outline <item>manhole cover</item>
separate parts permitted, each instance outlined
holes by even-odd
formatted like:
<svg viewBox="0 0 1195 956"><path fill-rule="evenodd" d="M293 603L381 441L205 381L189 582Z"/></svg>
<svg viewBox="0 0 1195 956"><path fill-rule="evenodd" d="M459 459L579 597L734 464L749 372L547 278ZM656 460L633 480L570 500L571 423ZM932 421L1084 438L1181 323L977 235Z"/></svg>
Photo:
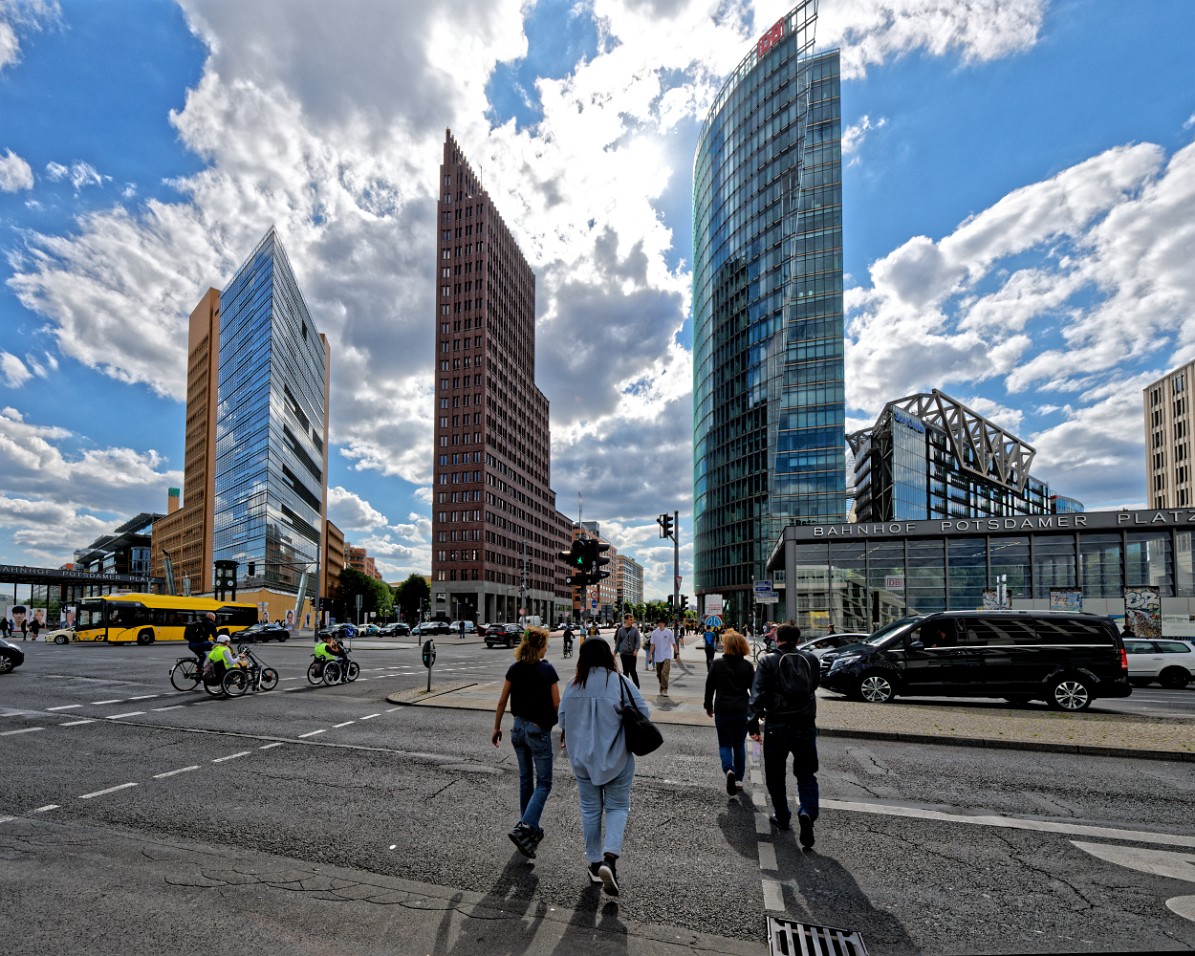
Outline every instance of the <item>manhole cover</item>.
<svg viewBox="0 0 1195 956"><path fill-rule="evenodd" d="M780 956L849 956L868 956L862 939L857 932L781 919L767 916L769 949L771 953Z"/></svg>

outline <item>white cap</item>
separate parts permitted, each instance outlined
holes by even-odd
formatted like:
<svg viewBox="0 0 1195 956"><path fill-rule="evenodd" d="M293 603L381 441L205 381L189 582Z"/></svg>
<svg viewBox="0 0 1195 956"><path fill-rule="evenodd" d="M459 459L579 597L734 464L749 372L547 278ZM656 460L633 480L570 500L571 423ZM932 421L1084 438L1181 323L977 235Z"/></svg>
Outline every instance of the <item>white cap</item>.
<svg viewBox="0 0 1195 956"><path fill-rule="evenodd" d="M222 634L218 636L217 641L219 643L230 643L230 638L227 634Z"/></svg>

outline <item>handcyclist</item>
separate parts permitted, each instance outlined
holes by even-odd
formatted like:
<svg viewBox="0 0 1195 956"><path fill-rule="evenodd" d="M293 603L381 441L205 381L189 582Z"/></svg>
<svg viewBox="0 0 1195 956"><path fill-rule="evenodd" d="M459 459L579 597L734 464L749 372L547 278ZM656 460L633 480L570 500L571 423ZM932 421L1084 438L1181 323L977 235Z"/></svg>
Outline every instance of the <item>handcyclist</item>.
<svg viewBox="0 0 1195 956"><path fill-rule="evenodd" d="M238 657L234 656L230 646L231 642L228 635L218 635L215 645L207 654L207 662L212 665L211 682L217 684L221 683L225 673L231 668L248 666L248 662L243 655Z"/></svg>
<svg viewBox="0 0 1195 956"><path fill-rule="evenodd" d="M347 653L334 634L316 644L314 650L314 656L322 671L323 666L334 660L348 661Z"/></svg>

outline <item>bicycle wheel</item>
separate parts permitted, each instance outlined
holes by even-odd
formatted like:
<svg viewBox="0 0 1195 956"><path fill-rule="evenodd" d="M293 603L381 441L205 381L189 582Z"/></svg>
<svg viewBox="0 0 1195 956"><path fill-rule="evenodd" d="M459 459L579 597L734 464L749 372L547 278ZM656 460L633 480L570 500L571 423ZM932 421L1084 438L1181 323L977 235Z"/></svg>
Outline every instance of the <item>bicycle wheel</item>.
<svg viewBox="0 0 1195 956"><path fill-rule="evenodd" d="M359 675L360 669L359 664L353 660L347 663L345 671L345 677L347 681L351 682L356 680Z"/></svg>
<svg viewBox="0 0 1195 956"><path fill-rule="evenodd" d="M201 670L194 659L180 659L172 668L170 672L170 681L177 691L187 691L194 690L201 678Z"/></svg>
<svg viewBox="0 0 1195 956"><path fill-rule="evenodd" d="M342 667L340 663L336 661L329 661L324 665L323 674L323 682L327 685L335 684L340 682L342 674Z"/></svg>
<svg viewBox="0 0 1195 956"><path fill-rule="evenodd" d="M231 697L239 697L246 693L250 684L250 677L246 670L238 668L229 670L224 676L222 682L222 689L225 694Z"/></svg>
<svg viewBox="0 0 1195 956"><path fill-rule="evenodd" d="M205 691L212 697L220 697L224 696L224 692L222 684L222 680L209 680L203 679L201 683Z"/></svg>
<svg viewBox="0 0 1195 956"><path fill-rule="evenodd" d="M278 671L268 667L262 670L259 687L263 690L268 690L272 689L277 685L279 678Z"/></svg>
<svg viewBox="0 0 1195 956"><path fill-rule="evenodd" d="M318 661L312 661L307 671L307 679L312 686L317 686L323 682L323 665Z"/></svg>

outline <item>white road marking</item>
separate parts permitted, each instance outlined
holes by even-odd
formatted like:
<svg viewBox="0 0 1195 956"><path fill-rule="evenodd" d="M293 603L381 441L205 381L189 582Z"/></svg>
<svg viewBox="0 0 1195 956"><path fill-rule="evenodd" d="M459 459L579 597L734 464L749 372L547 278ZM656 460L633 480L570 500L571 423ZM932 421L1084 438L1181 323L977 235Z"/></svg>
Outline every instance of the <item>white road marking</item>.
<svg viewBox="0 0 1195 956"><path fill-rule="evenodd" d="M153 779L164 779L179 774L200 769L198 764L154 775Z"/></svg>
<svg viewBox="0 0 1195 956"><path fill-rule="evenodd" d="M58 727L70 727L97 722L93 719L85 719L83 720L73 721L59 724Z"/></svg>
<svg viewBox="0 0 1195 956"><path fill-rule="evenodd" d="M777 881L765 878L762 882L763 889L764 907L765 911L776 912L785 912L783 900L782 885Z"/></svg>
<svg viewBox="0 0 1195 956"><path fill-rule="evenodd" d="M110 715L109 719L117 719L134 716L143 715L146 713L143 711L137 711L114 715Z"/></svg>
<svg viewBox="0 0 1195 956"><path fill-rule="evenodd" d="M930 820L968 825L989 826L1081 836L1188 847L1195 847L1195 837L1163 833L1017 818L994 815L976 815L956 814L926 809L865 803L853 801L826 800L821 802L821 808Z"/></svg>
<svg viewBox="0 0 1195 956"><path fill-rule="evenodd" d="M355 722L354 720L350 720L336 725L335 724L333 729L338 729L349 725Z"/></svg>
<svg viewBox="0 0 1195 956"><path fill-rule="evenodd" d="M105 705L123 702L125 699L110 699L112 700L107 700L92 702L92 705L95 706Z"/></svg>
<svg viewBox="0 0 1195 956"><path fill-rule="evenodd" d="M44 727L30 727L14 730L0 732L0 736L6 736L41 731L45 729Z"/></svg>
<svg viewBox="0 0 1195 956"><path fill-rule="evenodd" d="M774 872L778 870L775 848L773 844L760 842L758 846L759 865L761 870Z"/></svg>
<svg viewBox="0 0 1195 956"><path fill-rule="evenodd" d="M0 824L7 823L18 818L14 816L0 816Z"/></svg>
<svg viewBox="0 0 1195 956"><path fill-rule="evenodd" d="M250 751L242 751L234 754L219 758L213 759L211 763L218 763L227 761L248 755L249 755Z"/></svg>
<svg viewBox="0 0 1195 956"><path fill-rule="evenodd" d="M151 708L155 712L160 712L172 710L177 709L181 709L187 705L179 704L178 705L164 706L166 707Z"/></svg>
<svg viewBox="0 0 1195 956"><path fill-rule="evenodd" d="M71 704L69 705L63 705L47 708L48 711L59 711L69 709L74 709L81 708L83 704Z"/></svg>
<svg viewBox="0 0 1195 956"><path fill-rule="evenodd" d="M771 826L767 815L762 813L755 813L755 825L757 836L767 836L771 834Z"/></svg>
<svg viewBox="0 0 1195 956"><path fill-rule="evenodd" d="M80 796L78 799L90 799L137 786L136 781L123 784Z"/></svg>
<svg viewBox="0 0 1195 956"><path fill-rule="evenodd" d="M300 739L324 733L327 731L323 729L318 730L307 733L300 735Z"/></svg>
<svg viewBox="0 0 1195 956"><path fill-rule="evenodd" d="M50 811L59 808L59 805L51 804L36 809L31 812L37 813L41 813Z"/></svg>
<svg viewBox="0 0 1195 956"><path fill-rule="evenodd" d="M161 696L160 694L153 694L149 695L146 695L128 698L129 702L148 699L152 699Z"/></svg>
<svg viewBox="0 0 1195 956"><path fill-rule="evenodd" d="M270 749L278 747L283 746L283 743L279 742L274 742L260 747L257 749L263 750Z"/></svg>

